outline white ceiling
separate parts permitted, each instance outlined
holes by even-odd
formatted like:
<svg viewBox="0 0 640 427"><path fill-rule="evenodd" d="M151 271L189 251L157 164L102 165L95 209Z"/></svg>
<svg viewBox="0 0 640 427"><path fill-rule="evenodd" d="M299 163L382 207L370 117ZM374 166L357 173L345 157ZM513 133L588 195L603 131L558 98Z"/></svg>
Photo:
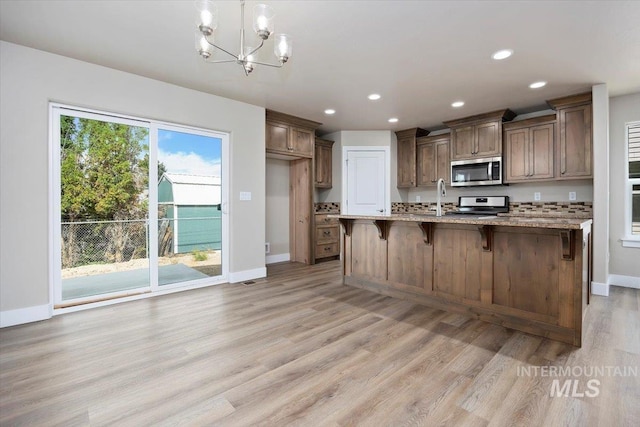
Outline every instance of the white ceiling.
<svg viewBox="0 0 640 427"><path fill-rule="evenodd" d="M195 10L193 1L1 1L0 6L0 39L272 109L323 123L321 133L338 130L398 130L418 126L431 129L443 126L440 122L508 107L519 113L544 108L545 100L589 90L593 84L606 83L611 96L640 92L640 1L268 1L276 10L276 32L285 32L293 38L293 56L282 70L258 66L248 78L237 64L205 64L194 49ZM215 40L234 52L239 48L239 1L219 1L220 21ZM505 61L493 61L490 54L502 48L514 49L514 55ZM548 81L546 88L530 90L528 84L540 80ZM251 10L256 1L247 1L247 25L250 29ZM381 93L382 99L373 103L367 99L368 93ZM268 42L263 59L272 59L272 41ZM466 106L456 110L449 105L456 100L465 100ZM326 107L338 110L334 116L323 115ZM386 122L392 116L400 118L396 125ZM250 31L248 41L256 40Z"/></svg>

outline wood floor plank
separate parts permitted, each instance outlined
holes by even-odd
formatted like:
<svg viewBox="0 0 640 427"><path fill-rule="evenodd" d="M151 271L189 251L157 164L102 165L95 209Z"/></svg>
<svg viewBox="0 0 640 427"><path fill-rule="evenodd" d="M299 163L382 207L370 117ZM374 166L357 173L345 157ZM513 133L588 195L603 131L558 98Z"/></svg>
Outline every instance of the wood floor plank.
<svg viewBox="0 0 640 427"><path fill-rule="evenodd" d="M585 375L581 377L541 375L539 370L523 376L521 368L640 367L640 290L612 287L610 297L593 297L585 318L583 344L580 348L389 297L342 285L339 260L308 266L288 262L268 267L268 277L251 284L226 284L62 315L46 321L0 329L0 425L15 426L98 426L191 425L252 426L257 425L344 426L351 425L556 426L633 426L640 417L640 376ZM553 381L578 380L578 392L584 391L588 379L598 380L598 396L574 395L551 396Z"/></svg>

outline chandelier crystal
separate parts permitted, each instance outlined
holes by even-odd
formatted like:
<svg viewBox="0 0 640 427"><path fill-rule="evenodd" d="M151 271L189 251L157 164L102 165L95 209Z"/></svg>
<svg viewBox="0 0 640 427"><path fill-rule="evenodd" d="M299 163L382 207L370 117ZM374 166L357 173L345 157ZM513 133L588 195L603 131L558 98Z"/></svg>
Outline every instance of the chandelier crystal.
<svg viewBox="0 0 640 427"><path fill-rule="evenodd" d="M262 65L279 68L283 66L289 59L292 53L292 43L290 37L285 34L275 34L274 39L274 53L277 59L277 64L255 61L255 53L264 46L264 42L274 33L274 11L272 7L264 4L258 4L253 9L253 29L259 40L259 45L255 48L245 45L244 18L244 11L245 1L241 0L240 45L239 54L234 54L214 43L214 33L218 24L218 8L211 0L198 0L195 5L198 12L196 21L195 44L196 50L205 61L211 63L220 63L235 62L241 65L246 75L252 72L255 65ZM221 51L230 56L231 59L211 60L216 49Z"/></svg>

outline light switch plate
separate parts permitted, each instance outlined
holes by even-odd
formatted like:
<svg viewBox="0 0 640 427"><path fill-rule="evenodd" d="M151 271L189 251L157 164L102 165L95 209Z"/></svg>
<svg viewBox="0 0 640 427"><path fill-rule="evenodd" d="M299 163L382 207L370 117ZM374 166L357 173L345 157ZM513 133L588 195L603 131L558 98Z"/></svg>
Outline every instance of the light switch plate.
<svg viewBox="0 0 640 427"><path fill-rule="evenodd" d="M541 193L539 192L534 192L534 200L536 201L540 201L541 199Z"/></svg>
<svg viewBox="0 0 640 427"><path fill-rule="evenodd" d="M240 192L239 197L240 200L243 201L250 201L251 199L251 192Z"/></svg>
<svg viewBox="0 0 640 427"><path fill-rule="evenodd" d="M421 202L421 196L417 195L416 198L416 202Z"/></svg>
<svg viewBox="0 0 640 427"><path fill-rule="evenodd" d="M576 199L576 192L569 192L569 200L571 201L575 201Z"/></svg>

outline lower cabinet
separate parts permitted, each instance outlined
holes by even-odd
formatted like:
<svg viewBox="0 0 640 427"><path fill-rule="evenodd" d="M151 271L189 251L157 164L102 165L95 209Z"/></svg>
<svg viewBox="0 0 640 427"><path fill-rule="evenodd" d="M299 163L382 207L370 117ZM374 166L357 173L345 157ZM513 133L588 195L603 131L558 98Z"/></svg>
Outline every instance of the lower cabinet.
<svg viewBox="0 0 640 427"><path fill-rule="evenodd" d="M327 214L315 214L315 244L314 253L316 261L321 259L339 256L340 252L340 226L337 218L329 218Z"/></svg>

